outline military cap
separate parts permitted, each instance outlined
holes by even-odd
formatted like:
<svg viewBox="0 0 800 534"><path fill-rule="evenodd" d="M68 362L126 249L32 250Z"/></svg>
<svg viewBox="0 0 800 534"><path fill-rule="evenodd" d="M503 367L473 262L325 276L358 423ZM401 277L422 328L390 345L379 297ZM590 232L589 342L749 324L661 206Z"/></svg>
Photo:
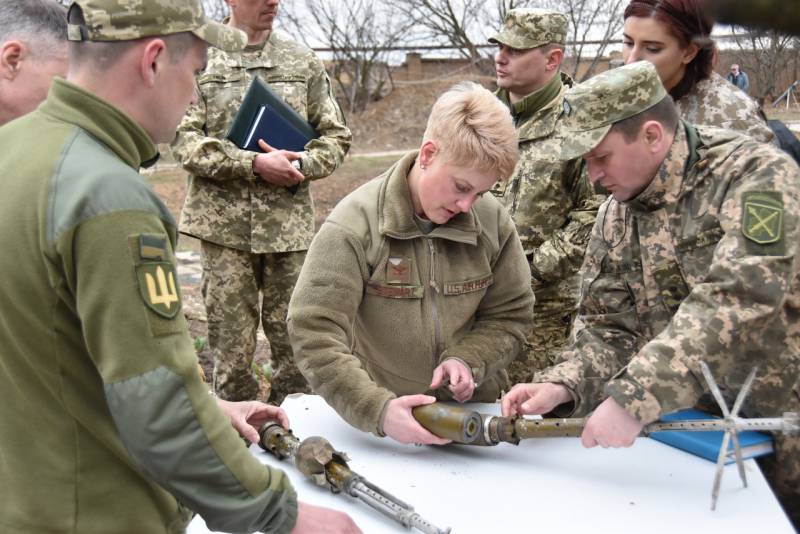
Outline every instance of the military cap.
<svg viewBox="0 0 800 534"><path fill-rule="evenodd" d="M641 61L604 72L568 90L564 98L564 111L558 135L562 138L561 159L567 160L582 156L598 145L614 124L643 112L659 103L667 94L654 66L646 61Z"/></svg>
<svg viewBox="0 0 800 534"><path fill-rule="evenodd" d="M517 49L529 49L552 43L565 44L567 32L567 17L555 11L539 9L512 9L507 12L504 23L504 27L493 37L489 39L489 43L502 44Z"/></svg>
<svg viewBox="0 0 800 534"><path fill-rule="evenodd" d="M126 41L146 37L168 35L183 32L190 32L213 46L229 51L241 50L247 45L247 39L244 33L236 29L220 24L208 21L205 16L200 0L73 0L68 11L68 40L73 41ZM76 11L82 12L84 24L75 21Z"/></svg>

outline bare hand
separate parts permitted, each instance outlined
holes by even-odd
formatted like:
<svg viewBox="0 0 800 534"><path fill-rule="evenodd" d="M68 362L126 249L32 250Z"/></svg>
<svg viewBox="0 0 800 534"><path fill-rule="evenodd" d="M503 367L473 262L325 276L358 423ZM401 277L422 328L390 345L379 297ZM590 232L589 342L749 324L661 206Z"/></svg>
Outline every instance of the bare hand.
<svg viewBox="0 0 800 534"><path fill-rule="evenodd" d="M361 534L362 532L352 519L345 513L330 509L313 505L298 501L298 514L295 526L291 533L296 534Z"/></svg>
<svg viewBox="0 0 800 534"><path fill-rule="evenodd" d="M561 404L571 401L572 397L567 388L561 384L549 383L522 383L513 386L511 390L502 397L501 404L502 415L507 417L517 415L538 415L550 412Z"/></svg>
<svg viewBox="0 0 800 534"><path fill-rule="evenodd" d="M444 445L451 442L431 433L419 424L413 416L411 409L416 406L425 405L435 402L437 398L427 395L418 394L403 396L389 401L384 415L383 432L388 436L401 443L407 444L412 443L434 445Z"/></svg>
<svg viewBox="0 0 800 534"><path fill-rule="evenodd" d="M266 182L285 187L291 187L303 181L304 177L302 173L293 166L291 162L302 158L303 153L284 150L278 150L266 143L263 139L258 139L259 147L265 152L262 154L258 154L253 161L253 171L261 177Z"/></svg>
<svg viewBox="0 0 800 534"><path fill-rule="evenodd" d="M437 389L444 383L445 379L449 380L449 384L448 388L452 393L455 400L462 403L470 399L474 392L475 384L471 370L461 361L454 359L447 359L434 370L430 387L431 391Z"/></svg>
<svg viewBox="0 0 800 534"><path fill-rule="evenodd" d="M582 434L581 439L583 446L589 448L599 445L604 448L611 447L630 447L645 425L632 416L611 397L602 402L589 418Z"/></svg>
<svg viewBox="0 0 800 534"><path fill-rule="evenodd" d="M217 398L217 403L220 408L229 418L233 427L244 437L253 444L259 441L258 429L264 424L271 421L276 421L285 428L289 428L289 421L285 412L279 407L256 401L230 402Z"/></svg>

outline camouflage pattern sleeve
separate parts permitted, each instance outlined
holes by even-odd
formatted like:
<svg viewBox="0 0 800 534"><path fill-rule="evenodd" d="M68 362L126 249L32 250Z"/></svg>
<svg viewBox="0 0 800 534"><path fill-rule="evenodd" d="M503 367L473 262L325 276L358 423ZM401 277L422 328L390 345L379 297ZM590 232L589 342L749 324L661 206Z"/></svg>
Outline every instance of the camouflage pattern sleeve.
<svg viewBox="0 0 800 534"><path fill-rule="evenodd" d="M351 145L352 135L346 124L345 118L335 98L330 80L320 60L314 56L310 66L312 71L308 84L308 120L316 129L321 136L307 144L305 154L301 162L303 175L310 180L328 177L343 161L345 156Z"/></svg>
<svg viewBox="0 0 800 534"><path fill-rule="evenodd" d="M576 274L580 268L598 208L605 198L601 195L595 195L587 177L582 157L569 162L569 169L566 174L570 176L568 181L573 184L572 193L574 200L566 215L566 224L552 231L551 236L543 242L533 251L530 263L534 286L539 282L551 282L560 280Z"/></svg>
<svg viewBox="0 0 800 534"><path fill-rule="evenodd" d="M711 126L743 133L760 142L774 142L774 134L769 127L757 102L714 71L710 77L695 84L691 91L675 102L684 120L689 123L701 126Z"/></svg>
<svg viewBox="0 0 800 534"><path fill-rule="evenodd" d="M187 171L194 175L215 180L234 180L243 179L252 180L256 178L253 169L253 161L257 153L240 149L229 140L212 137L206 134L207 122L207 108L204 96L201 89L201 95L197 103L191 106L178 127L177 135L172 145L173 153Z"/></svg>
<svg viewBox="0 0 800 534"><path fill-rule="evenodd" d="M475 313L476 319L470 331L456 343L442 352L439 358L439 363L449 358L459 359L472 369L474 381L479 385L485 380L494 377L512 361L524 346L532 325L534 297L530 285L530 277L522 246L510 217L502 212L507 219L500 237L504 238L492 271L494 282L487 290Z"/></svg>
<svg viewBox="0 0 800 534"><path fill-rule="evenodd" d="M747 143L715 172L721 184L717 190L720 200L718 218L724 234L714 249L711 264L701 267L706 274L681 303L665 328L639 351L626 367L606 386L606 393L611 396L631 414L644 423L656 420L661 414L692 406L705 389L699 365L701 360L706 362L715 376L740 380L755 366L772 371L777 378L794 364L786 354L798 329L796 321L784 308L794 292L798 270L800 196L797 165L770 146ZM770 380L768 371L761 380L777 396L783 389L778 380Z"/></svg>
<svg viewBox="0 0 800 534"><path fill-rule="evenodd" d="M569 389L574 401L574 406L564 405L555 411L556 416L587 415L604 397L604 385L619 371L642 344L634 300L623 274L633 261L624 255L617 256L602 235L625 235L628 222L616 202L609 198L601 207L588 244L580 277L582 281L580 306L573 333L574 341L561 357L561 362L536 374L533 381L538 383L549 382L561 384Z"/></svg>

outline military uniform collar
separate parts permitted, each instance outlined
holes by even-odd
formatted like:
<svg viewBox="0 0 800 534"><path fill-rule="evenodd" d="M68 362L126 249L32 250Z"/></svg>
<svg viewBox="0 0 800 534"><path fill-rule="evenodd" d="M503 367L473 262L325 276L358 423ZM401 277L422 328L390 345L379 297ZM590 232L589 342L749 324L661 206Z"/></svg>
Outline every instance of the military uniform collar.
<svg viewBox="0 0 800 534"><path fill-rule="evenodd" d="M159 158L158 150L145 130L130 117L106 101L78 86L60 78L55 78L47 98L40 108L42 112L69 123L74 124L86 131L105 145L129 166L135 169L152 165Z"/></svg>
<svg viewBox="0 0 800 534"><path fill-rule="evenodd" d="M418 155L418 150L405 155L387 171L388 176L381 190L378 201L379 233L398 239L410 239L422 237L441 238L453 241L475 245L480 231L480 226L473 207L468 213L461 213L455 216L446 223L438 226L427 234L422 231L414 220L414 210L410 190L408 186L408 176Z"/></svg>
<svg viewBox="0 0 800 534"><path fill-rule="evenodd" d="M564 95L574 82L566 73L561 72L559 77L554 77L549 84L516 103L511 104L508 92L502 88L496 92L498 98L506 104L514 117L519 141L522 142L537 139L551 135L555 131L557 122L562 112L561 108ZM547 90L558 89L552 92L556 95L543 103L539 102L542 92ZM560 86L553 87L556 83Z"/></svg>
<svg viewBox="0 0 800 534"><path fill-rule="evenodd" d="M678 199L682 192L684 177L688 168L690 151L685 123L681 122L677 128L674 140L665 158L653 179L644 191L626 204L635 212L650 212L661 208L665 205L673 202Z"/></svg>

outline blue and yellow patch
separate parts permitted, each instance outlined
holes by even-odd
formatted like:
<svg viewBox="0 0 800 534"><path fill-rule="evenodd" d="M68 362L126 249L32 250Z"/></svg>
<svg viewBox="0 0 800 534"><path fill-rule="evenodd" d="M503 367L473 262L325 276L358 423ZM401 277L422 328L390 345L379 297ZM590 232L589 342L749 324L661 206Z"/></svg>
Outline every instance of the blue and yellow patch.
<svg viewBox="0 0 800 534"><path fill-rule="evenodd" d="M175 267L169 260L167 238L162 235L152 235L144 234L137 236L138 243L139 261L136 267L136 273L141 295L147 307L159 316L169 319L174 318L181 309L181 301L177 283L177 275Z"/></svg>

